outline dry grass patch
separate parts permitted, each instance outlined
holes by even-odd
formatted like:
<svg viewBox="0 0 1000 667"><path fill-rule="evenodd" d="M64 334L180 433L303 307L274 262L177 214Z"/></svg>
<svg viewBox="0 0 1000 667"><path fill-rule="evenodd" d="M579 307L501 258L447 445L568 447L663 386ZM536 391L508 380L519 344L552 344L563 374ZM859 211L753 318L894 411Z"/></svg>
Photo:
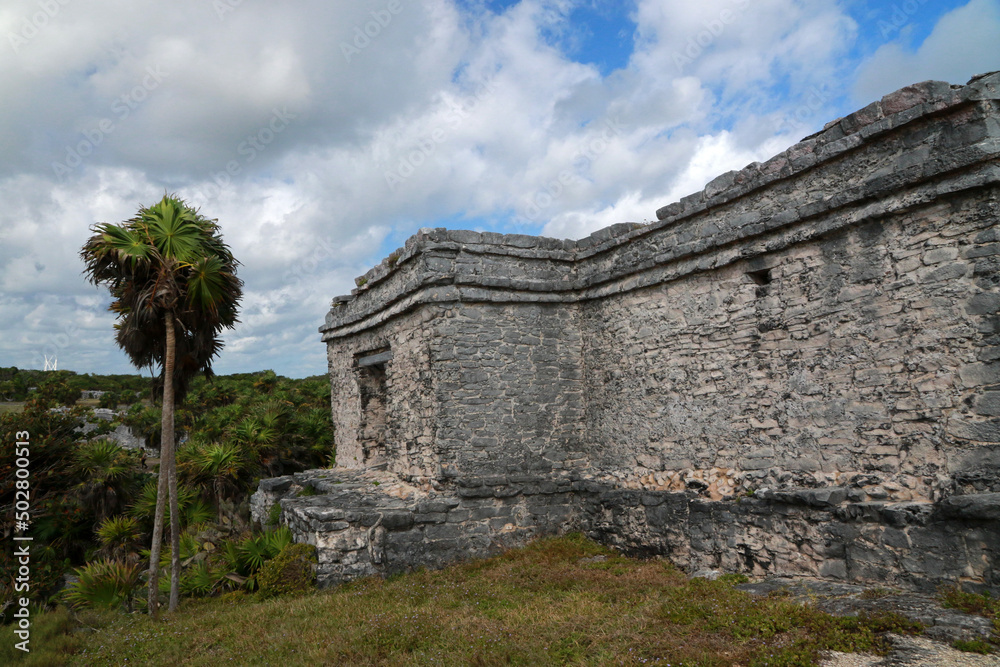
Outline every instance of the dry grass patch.
<svg viewBox="0 0 1000 667"><path fill-rule="evenodd" d="M576 534L562 538L542 540L492 559L470 562L440 571L420 571L384 580L365 579L328 591L264 601L249 595L185 602L182 611L157 624L140 615L105 617L106 625L69 648L53 664L90 665L146 664L151 665L213 665L223 663L246 665L630 665L649 664L709 667L815 665L821 649L879 650L883 632L916 630L898 618L838 619L780 597L756 598L733 588L731 581L690 580L667 562L627 560Z"/></svg>

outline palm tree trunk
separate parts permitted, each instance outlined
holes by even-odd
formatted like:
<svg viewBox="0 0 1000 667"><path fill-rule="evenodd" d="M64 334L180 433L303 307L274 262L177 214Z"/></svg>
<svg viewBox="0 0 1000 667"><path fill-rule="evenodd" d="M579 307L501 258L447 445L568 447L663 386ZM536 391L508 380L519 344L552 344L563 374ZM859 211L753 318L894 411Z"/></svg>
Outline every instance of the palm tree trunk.
<svg viewBox="0 0 1000 667"><path fill-rule="evenodd" d="M223 508L222 503L223 499L222 490L222 485L218 477L214 482L217 504L217 513L220 520L221 521L223 514Z"/></svg>
<svg viewBox="0 0 1000 667"><path fill-rule="evenodd" d="M165 318L166 342L164 360L163 415L163 442L168 443L165 449L165 466L161 462L161 473L165 469L169 492L171 549L171 581L168 611L172 612L177 610L179 599L180 557L180 522L178 501L174 431L174 393L173 378L176 347L176 340L173 313L169 312Z"/></svg>
<svg viewBox="0 0 1000 667"><path fill-rule="evenodd" d="M158 594L159 566L163 529L165 509L168 492L167 477L165 470L166 452L168 448L164 435L167 431L165 423L166 415L164 410L161 423L160 462L158 476L157 493L151 549L149 577L147 597L149 613L155 620L158 616ZM172 421L170 429L172 435ZM172 448L172 444L168 447Z"/></svg>

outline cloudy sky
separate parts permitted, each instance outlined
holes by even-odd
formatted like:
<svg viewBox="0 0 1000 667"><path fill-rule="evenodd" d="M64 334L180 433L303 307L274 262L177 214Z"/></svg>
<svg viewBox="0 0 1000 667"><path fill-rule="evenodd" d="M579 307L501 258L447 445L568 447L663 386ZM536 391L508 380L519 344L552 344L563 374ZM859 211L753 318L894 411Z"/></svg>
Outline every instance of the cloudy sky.
<svg viewBox="0 0 1000 667"><path fill-rule="evenodd" d="M241 317L215 367L221 373L270 369L294 377L324 373L327 364L317 331L332 297L349 292L355 278L422 227L466 228L576 238L615 222L653 220L656 209L696 190L722 172L766 159L831 121L907 84L931 78L964 84L972 75L1000 68L1000 0L628 0L376 0L369 2L230 0L2 0L0 18L0 366L42 368L45 356L58 358L59 368L98 373L135 372L115 345L107 291L85 283L78 253L94 222L121 222L168 191L179 195L218 222L239 261L246 288Z"/></svg>

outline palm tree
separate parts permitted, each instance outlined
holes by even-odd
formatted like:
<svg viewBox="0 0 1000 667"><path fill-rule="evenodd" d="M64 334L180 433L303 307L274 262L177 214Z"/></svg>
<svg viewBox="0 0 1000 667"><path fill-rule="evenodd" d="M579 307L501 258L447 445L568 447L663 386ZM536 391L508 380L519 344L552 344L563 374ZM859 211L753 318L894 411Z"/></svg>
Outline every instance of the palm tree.
<svg viewBox="0 0 1000 667"><path fill-rule="evenodd" d="M242 418L239 422L232 424L228 430L229 439L233 442L246 448L251 458L259 460L270 476L280 475L281 465L279 453L276 447L282 433L272 425L268 425L259 417L252 414Z"/></svg>
<svg viewBox="0 0 1000 667"><path fill-rule="evenodd" d="M217 508L220 514L223 512L223 500L226 495L239 488L241 478L251 467L244 457L241 449L237 444L229 443L209 443L198 450L192 463L199 479L214 492Z"/></svg>
<svg viewBox="0 0 1000 667"><path fill-rule="evenodd" d="M92 227L94 233L81 250L89 282L107 285L114 299L109 309L117 314L116 341L137 368L159 365L162 390L161 460L150 562L149 613L156 617L158 569L165 500L169 492L172 561L169 611L176 610L179 596L179 520L174 442L174 404L183 399L189 382L199 371L211 375L211 361L223 346L218 334L225 328L234 328L243 282L235 276L238 263L222 239L216 221L207 219L177 197L166 195L156 205L140 208L136 216L119 225L103 222Z"/></svg>
<svg viewBox="0 0 1000 667"><path fill-rule="evenodd" d="M124 504L142 482L139 472L139 456L108 440L96 440L81 445L74 454L73 470L83 480L75 487L83 505L94 509L96 520L101 522L124 508Z"/></svg>

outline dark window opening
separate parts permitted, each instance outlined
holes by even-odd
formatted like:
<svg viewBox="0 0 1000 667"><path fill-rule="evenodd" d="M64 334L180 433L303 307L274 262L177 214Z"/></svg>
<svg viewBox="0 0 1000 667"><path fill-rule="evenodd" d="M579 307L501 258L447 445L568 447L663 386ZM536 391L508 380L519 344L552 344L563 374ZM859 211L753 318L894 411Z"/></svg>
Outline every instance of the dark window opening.
<svg viewBox="0 0 1000 667"><path fill-rule="evenodd" d="M366 467L378 467L386 464L387 399L387 376L386 365L392 359L391 350L383 349L357 355L356 362L358 384L360 396L361 412L358 435Z"/></svg>
<svg viewBox="0 0 1000 667"><path fill-rule="evenodd" d="M747 275L755 285L767 285L771 283L772 279L770 269L761 270L748 272Z"/></svg>

